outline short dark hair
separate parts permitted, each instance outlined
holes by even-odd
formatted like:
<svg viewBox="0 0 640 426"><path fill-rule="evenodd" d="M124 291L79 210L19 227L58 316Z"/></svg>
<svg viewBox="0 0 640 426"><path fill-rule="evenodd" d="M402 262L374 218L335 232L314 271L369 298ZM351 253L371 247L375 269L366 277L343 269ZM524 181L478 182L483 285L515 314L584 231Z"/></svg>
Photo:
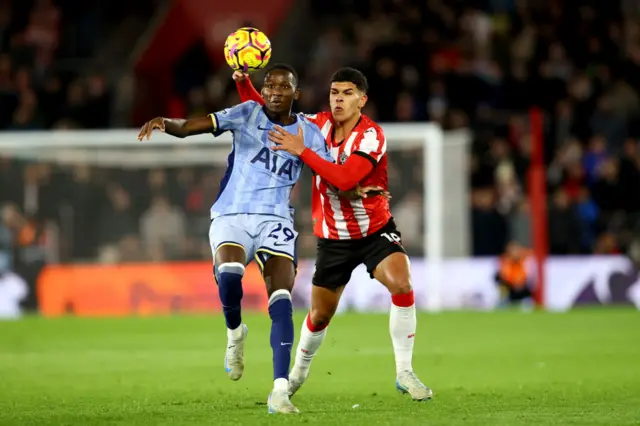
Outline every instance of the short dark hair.
<svg viewBox="0 0 640 426"><path fill-rule="evenodd" d="M295 69L291 66L287 64L282 63L278 63L273 65L268 68L266 73L265 76L272 72L277 70L289 72L293 75L294 79L294 83L298 88L299 82L298 75Z"/></svg>
<svg viewBox="0 0 640 426"><path fill-rule="evenodd" d="M365 75L360 71L356 69L348 67L338 69L331 78L331 83L338 82L348 82L352 83L356 86L358 90L362 91L363 93L367 93L369 87L367 79Z"/></svg>

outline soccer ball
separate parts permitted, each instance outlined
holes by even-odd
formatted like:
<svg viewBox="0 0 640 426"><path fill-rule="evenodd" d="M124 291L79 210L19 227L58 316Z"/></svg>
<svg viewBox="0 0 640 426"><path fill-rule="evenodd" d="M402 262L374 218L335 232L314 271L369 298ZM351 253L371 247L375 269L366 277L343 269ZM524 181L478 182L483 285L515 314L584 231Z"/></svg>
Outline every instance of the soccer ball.
<svg viewBox="0 0 640 426"><path fill-rule="evenodd" d="M265 67L268 63L271 57L272 50L270 41L265 34L256 28L248 27L244 27L235 31L227 37L224 48L224 53L227 64L235 71L242 71L246 73L251 73L259 70Z"/></svg>

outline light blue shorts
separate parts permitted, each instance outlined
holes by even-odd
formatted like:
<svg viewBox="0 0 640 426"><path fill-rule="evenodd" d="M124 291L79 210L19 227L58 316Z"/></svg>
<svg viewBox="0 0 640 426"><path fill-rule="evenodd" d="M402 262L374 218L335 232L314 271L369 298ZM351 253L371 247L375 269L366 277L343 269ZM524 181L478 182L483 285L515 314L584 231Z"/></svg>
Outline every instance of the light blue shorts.
<svg viewBox="0 0 640 426"><path fill-rule="evenodd" d="M218 250L225 245L237 246L243 248L246 255L245 266L254 258L262 270L268 259L272 256L280 256L290 259L297 268L296 244L298 233L294 230L292 221L278 216L262 214L239 214L219 216L213 219L210 226L209 238L214 260Z"/></svg>

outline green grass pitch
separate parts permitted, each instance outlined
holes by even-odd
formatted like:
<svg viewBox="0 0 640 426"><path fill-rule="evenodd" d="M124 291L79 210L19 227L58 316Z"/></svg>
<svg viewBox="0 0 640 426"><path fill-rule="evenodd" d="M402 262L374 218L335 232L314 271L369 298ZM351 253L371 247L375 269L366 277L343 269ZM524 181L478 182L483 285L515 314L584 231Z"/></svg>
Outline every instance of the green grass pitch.
<svg viewBox="0 0 640 426"><path fill-rule="evenodd" d="M266 401L272 382L268 317L255 314L244 317L250 329L246 349L245 375L238 383L229 381L222 366L226 339L222 317L188 317L101 319L66 318L51 320L36 318L0 323L0 425L240 425L279 424L369 425L640 425L640 313L634 310L601 309L556 313L523 313L517 312L420 314L414 359L415 372L436 392L432 402L418 403L396 393L394 386L394 364L386 315L347 314L336 318L314 363L309 380L292 400L302 412L299 416L268 416ZM295 317L296 335L303 318L302 312Z"/></svg>

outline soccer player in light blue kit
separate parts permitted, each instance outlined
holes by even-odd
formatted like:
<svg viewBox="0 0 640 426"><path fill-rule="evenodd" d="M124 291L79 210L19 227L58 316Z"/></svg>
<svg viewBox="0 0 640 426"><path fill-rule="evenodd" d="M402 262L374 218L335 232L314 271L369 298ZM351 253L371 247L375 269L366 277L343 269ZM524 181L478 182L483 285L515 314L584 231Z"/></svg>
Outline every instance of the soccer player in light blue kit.
<svg viewBox="0 0 640 426"><path fill-rule="evenodd" d="M273 353L274 387L268 398L268 412L273 413L298 413L288 397L288 377L294 333L291 294L295 279L297 234L293 226L293 209L289 204L291 191L301 174L303 163L300 159L285 152L272 151L273 143L268 140L268 133L276 123L294 134L303 130L305 145L329 161L333 162L323 137L318 128L301 115L291 113L293 101L299 97L297 74L294 69L286 65L275 65L267 72L261 94L265 101L264 108L252 100L202 118L180 119L155 118L144 125L139 135L139 140L148 139L156 129L180 138L210 132L217 136L227 131L233 133L233 147L228 159L228 167L220 185L220 191L211 211L212 221L209 236L214 258L215 272L227 327L228 343L225 358L225 369L232 380L240 380L244 369L244 345L248 329L241 321L242 278L246 266L254 257L263 272L269 298L269 314L272 320L271 343Z"/></svg>

